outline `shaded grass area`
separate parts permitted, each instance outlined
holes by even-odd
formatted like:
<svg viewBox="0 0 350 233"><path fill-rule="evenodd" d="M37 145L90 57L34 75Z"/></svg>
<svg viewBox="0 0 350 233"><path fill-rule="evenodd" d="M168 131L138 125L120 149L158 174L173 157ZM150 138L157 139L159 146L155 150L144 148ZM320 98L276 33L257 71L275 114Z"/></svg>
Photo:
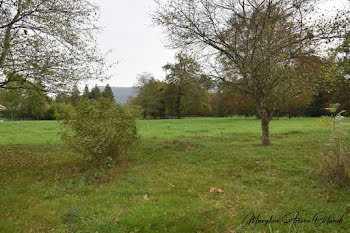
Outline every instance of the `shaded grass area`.
<svg viewBox="0 0 350 233"><path fill-rule="evenodd" d="M338 188L329 186L324 179L317 176L317 168L321 145L329 133L316 125L317 119L283 119L272 122L271 127L273 145L266 147L260 146L260 121L253 119L227 118L190 118L180 120L141 121L139 125L143 140L141 144L131 155L120 158L116 167L103 174L89 171L80 156L65 150L59 143L57 133L58 122L41 122L44 126L36 122L21 122L28 131L21 132L18 121L12 129L11 122L6 122L8 130L17 131L16 136L17 144L9 144L7 136L0 138L0 232L236 232L350 232L350 186ZM266 227L260 224L243 227L239 225L248 213L261 214L261 219L266 219L273 215L277 218L295 210L300 212L300 218L311 219L316 212L323 212L335 218L345 215L341 225L323 224L317 227L312 224L271 224ZM51 128L47 137L40 127ZM223 190L223 192L211 192L212 187ZM1 135L7 132L3 127Z"/></svg>

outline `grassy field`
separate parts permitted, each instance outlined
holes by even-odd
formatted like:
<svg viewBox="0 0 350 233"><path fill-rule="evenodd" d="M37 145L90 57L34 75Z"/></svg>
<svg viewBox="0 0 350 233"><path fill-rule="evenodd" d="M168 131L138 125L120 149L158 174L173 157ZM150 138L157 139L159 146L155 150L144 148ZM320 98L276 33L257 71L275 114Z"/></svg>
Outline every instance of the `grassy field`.
<svg viewBox="0 0 350 233"><path fill-rule="evenodd" d="M0 122L0 232L186 232L350 232L350 185L341 188L329 185L324 178L317 176L320 150L330 132L318 126L317 119L309 119L301 118L276 120L271 123L272 145L267 147L260 146L260 122L252 118L191 118L180 120L141 121L139 125L142 142L130 155L121 157L116 167L104 173L91 173L80 156L65 150L59 141L59 122ZM260 214L260 219L278 219L291 212L300 212L299 219L312 219L316 213L323 212L335 220L344 215L342 224L321 224L317 226L313 223L302 222L290 223L253 224L240 226L247 215L252 212L256 215ZM287 216L285 220L292 219L296 214Z"/></svg>

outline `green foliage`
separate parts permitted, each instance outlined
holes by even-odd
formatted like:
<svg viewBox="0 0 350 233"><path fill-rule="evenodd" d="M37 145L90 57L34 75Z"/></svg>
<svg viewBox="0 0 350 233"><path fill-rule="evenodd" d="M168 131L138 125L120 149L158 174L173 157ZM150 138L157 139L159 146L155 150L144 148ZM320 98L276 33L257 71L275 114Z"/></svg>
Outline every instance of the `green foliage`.
<svg viewBox="0 0 350 233"><path fill-rule="evenodd" d="M109 100L114 102L115 100L114 95L110 86L108 85L110 84L107 84L102 94L103 97L107 99L109 99Z"/></svg>
<svg viewBox="0 0 350 233"><path fill-rule="evenodd" d="M113 102L115 101L114 95L110 86L107 84L104 90L104 91L101 92L100 88L96 85L90 91L88 86L86 84L83 93L81 97L86 99L90 99L97 100L102 97L109 100Z"/></svg>
<svg viewBox="0 0 350 233"><path fill-rule="evenodd" d="M95 86L91 91L89 94L89 98L95 100L97 100L102 97L102 94L100 90L96 84Z"/></svg>
<svg viewBox="0 0 350 233"><path fill-rule="evenodd" d="M150 116L155 119L159 117L162 118L165 116L165 104L164 99L165 95L164 88L164 83L157 80L150 74L144 73L146 74L139 75L138 80L138 95L131 102L131 104L141 106L144 118Z"/></svg>
<svg viewBox="0 0 350 233"><path fill-rule="evenodd" d="M76 106L78 103L80 99L80 92L78 88L77 84L75 84L72 89L71 91L70 98L70 103L74 106Z"/></svg>
<svg viewBox="0 0 350 233"><path fill-rule="evenodd" d="M52 106L54 113L55 119L59 120L68 119L69 119L71 115L74 110L74 108L72 104L68 103L56 103L52 105Z"/></svg>
<svg viewBox="0 0 350 233"><path fill-rule="evenodd" d="M168 114L176 112L175 113L178 119L185 115L208 115L211 111L209 90L212 86L212 82L208 76L204 75L198 62L190 56L184 53L180 53L176 55L176 62L173 64L168 64L163 67L167 74L166 79L167 86L165 95L166 97L165 101Z"/></svg>
<svg viewBox="0 0 350 233"><path fill-rule="evenodd" d="M112 102L106 99L101 98L99 101L93 100L86 100L79 104L70 115L69 114L63 123L62 139L68 147L83 155L88 159L100 165L106 162L108 167L111 163L111 159L115 161L122 154L126 153L131 150L138 140L138 135L136 127L136 118L138 113L135 109Z"/></svg>
<svg viewBox="0 0 350 233"><path fill-rule="evenodd" d="M0 89L0 102L8 108L3 112L3 113L6 118L16 119L17 118L24 118L36 120L47 119L52 117L52 112L50 112L50 108L48 102L49 97L41 90L31 89Z"/></svg>
<svg viewBox="0 0 350 233"><path fill-rule="evenodd" d="M144 118L150 116L155 119L157 118L174 117L180 118L183 116L203 116L211 114L210 95L208 90L212 87L212 83L209 77L202 74L198 63L192 58L185 54L181 53L176 56L177 60L175 64L166 64L163 68L167 73L165 82L162 82L155 79L152 74L145 73L139 76L139 82L137 87L139 95L130 101L132 104L142 106Z"/></svg>
<svg viewBox="0 0 350 233"><path fill-rule="evenodd" d="M104 70L106 70L105 60L96 47L95 38L98 31L98 8L94 2L90 0L18 0L14 1L10 0L2 0L0 3L1 8L0 13L0 36L1 40L0 47L0 88L9 88L13 84L18 88L32 89L34 87L44 86L46 90L56 93L69 88L71 83L75 83L80 80L97 79L101 79L104 75Z"/></svg>
<svg viewBox="0 0 350 233"><path fill-rule="evenodd" d="M2 113L6 116L13 119L17 117L20 113L20 110L21 102L23 102L23 99L21 94L21 90L0 90L0 94L1 104L3 104L7 109Z"/></svg>
<svg viewBox="0 0 350 233"><path fill-rule="evenodd" d="M89 98L89 93L90 93L88 85L85 85L84 91L82 96L87 99Z"/></svg>
<svg viewBox="0 0 350 233"><path fill-rule="evenodd" d="M344 40L341 46L338 47L336 52L342 55L341 57L340 55L339 68L343 71L343 75L349 75L350 73L350 32L347 32Z"/></svg>

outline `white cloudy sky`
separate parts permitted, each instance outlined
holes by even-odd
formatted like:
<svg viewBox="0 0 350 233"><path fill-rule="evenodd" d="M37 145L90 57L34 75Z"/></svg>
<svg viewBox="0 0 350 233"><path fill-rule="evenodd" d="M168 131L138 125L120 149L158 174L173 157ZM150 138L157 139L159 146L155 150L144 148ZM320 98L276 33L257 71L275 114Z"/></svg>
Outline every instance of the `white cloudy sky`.
<svg viewBox="0 0 350 233"><path fill-rule="evenodd" d="M168 62L172 62L174 57L175 51L169 50L165 48L164 43L165 39L159 27L152 26L151 18L149 14L155 5L153 0L95 0L101 8L101 18L100 23L105 29L99 37L100 48L105 51L112 49L112 52L108 58L112 61L118 61L117 65L111 69L111 79L103 83L99 83L99 85L104 85L108 83L112 86L131 86L135 84L137 80L137 75L146 72L154 74L156 78L161 79L165 76L161 67ZM333 11L335 6L341 7L345 4L349 4L349 0L328 0L329 4L324 5L328 12ZM93 86L95 83L91 83Z"/></svg>
<svg viewBox="0 0 350 233"><path fill-rule="evenodd" d="M99 43L102 50L106 50L113 49L109 57L111 61L118 61L118 63L111 71L112 78L103 84L109 83L112 86L131 86L136 83L137 74L148 72L154 74L156 78L161 79L164 75L162 68L167 62L172 62L175 52L164 47L164 38L159 27L152 26L151 18L149 14L154 4L154 0L99 0L97 1L101 8L101 24L105 28L99 39Z"/></svg>

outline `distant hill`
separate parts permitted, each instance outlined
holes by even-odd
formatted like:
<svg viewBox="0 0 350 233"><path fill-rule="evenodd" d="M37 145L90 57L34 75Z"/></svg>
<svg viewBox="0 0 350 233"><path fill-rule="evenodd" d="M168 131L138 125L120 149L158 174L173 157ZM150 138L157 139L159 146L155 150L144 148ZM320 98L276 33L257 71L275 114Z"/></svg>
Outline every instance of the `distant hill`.
<svg viewBox="0 0 350 233"><path fill-rule="evenodd" d="M124 104L130 99L128 98L136 97L137 95L137 90L133 87L111 87L113 93L115 98L116 102L123 104ZM101 91L103 91L105 87L99 87Z"/></svg>

